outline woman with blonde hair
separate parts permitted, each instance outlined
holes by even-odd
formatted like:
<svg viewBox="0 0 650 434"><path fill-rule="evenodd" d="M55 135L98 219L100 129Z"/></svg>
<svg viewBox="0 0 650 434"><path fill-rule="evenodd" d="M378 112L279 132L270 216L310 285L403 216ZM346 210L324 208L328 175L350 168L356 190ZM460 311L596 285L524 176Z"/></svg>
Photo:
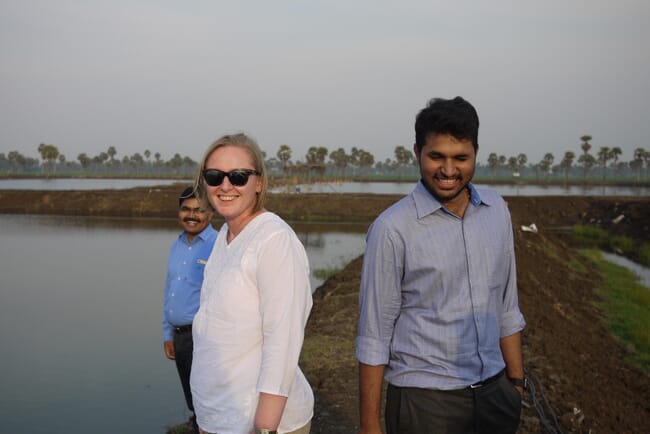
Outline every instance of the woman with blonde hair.
<svg viewBox="0 0 650 434"><path fill-rule="evenodd" d="M261 151L256 142L245 134L224 135L212 144L205 153L196 180L196 189L225 220L206 266L199 309L193 323L194 352L191 385L198 425L203 433L235 434L254 433L308 433L313 413L314 394L297 364L312 303L308 261L304 247L290 226L279 217L264 208L267 186L267 176Z"/></svg>

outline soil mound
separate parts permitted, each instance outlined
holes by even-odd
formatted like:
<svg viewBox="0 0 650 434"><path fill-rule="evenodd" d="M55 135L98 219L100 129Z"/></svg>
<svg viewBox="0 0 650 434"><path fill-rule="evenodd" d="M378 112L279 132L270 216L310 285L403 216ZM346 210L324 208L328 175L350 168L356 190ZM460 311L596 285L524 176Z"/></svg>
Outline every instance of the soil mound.
<svg viewBox="0 0 650 434"><path fill-rule="evenodd" d="M650 433L650 378L625 363L625 350L606 330L602 314L594 304L598 299L594 291L603 278L593 271L589 263L566 243L565 228L576 223L597 224L613 232L648 240L650 202L643 200L579 198L519 198L507 198L514 222L520 306L527 322L523 337L523 351L525 368L537 388L537 400L547 399L546 416L556 415L562 431L580 433ZM308 327L305 348L311 354L305 361L305 371L316 392L317 400L313 433L355 433L358 425L357 390L357 363L354 357L354 340L356 336L359 280L362 258L357 258L342 271L325 282L318 290ZM545 432L535 408L524 408L520 434ZM523 231L520 226L532 224L538 227L538 233ZM626 216L617 225L612 222L620 215Z"/></svg>

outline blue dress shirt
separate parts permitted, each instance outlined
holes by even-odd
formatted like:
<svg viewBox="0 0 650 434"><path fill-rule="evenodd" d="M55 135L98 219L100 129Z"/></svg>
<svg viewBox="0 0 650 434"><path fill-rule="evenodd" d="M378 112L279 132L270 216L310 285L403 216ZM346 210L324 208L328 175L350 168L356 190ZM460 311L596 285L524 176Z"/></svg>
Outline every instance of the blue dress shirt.
<svg viewBox="0 0 650 434"><path fill-rule="evenodd" d="M173 327L192 324L195 315L199 308L200 292L203 280L205 265L211 253L218 232L209 224L203 231L194 237L192 243L189 243L186 232L181 233L170 249L166 281L164 292L163 311L163 337L165 341L173 340Z"/></svg>
<svg viewBox="0 0 650 434"><path fill-rule="evenodd" d="M526 326L518 304L513 233L510 215L504 200L493 190L478 190L470 183L471 201L462 219L449 212L431 195L420 181L413 191L381 214L369 229L360 289L360 316L356 355L360 362L370 365L386 365L385 380L396 386L446 390L463 388L495 375L505 366L500 348L500 338L520 332Z"/></svg>

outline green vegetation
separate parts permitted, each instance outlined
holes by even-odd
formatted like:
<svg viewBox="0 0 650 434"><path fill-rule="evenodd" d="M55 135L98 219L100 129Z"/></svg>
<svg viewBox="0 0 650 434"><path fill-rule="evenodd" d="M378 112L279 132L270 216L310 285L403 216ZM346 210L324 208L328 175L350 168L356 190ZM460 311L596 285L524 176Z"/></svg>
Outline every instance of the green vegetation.
<svg viewBox="0 0 650 434"><path fill-rule="evenodd" d="M585 225L575 225L572 229L573 240L581 247L586 248L597 248L623 255L644 266L650 266L650 244L643 242L638 242L628 237L622 236L611 236L603 229L597 227Z"/></svg>
<svg viewBox="0 0 650 434"><path fill-rule="evenodd" d="M598 250L581 250L581 253L591 260L603 274L605 278L602 287L597 289L598 294L604 299L598 305L605 311L608 328L620 341L629 353L628 361L650 375L650 290L639 283L638 277L633 273L625 268L604 260Z"/></svg>
<svg viewBox="0 0 650 434"><path fill-rule="evenodd" d="M644 243L642 243L639 249L638 256L639 254L640 263L646 265L646 266L650 266L650 244Z"/></svg>
<svg viewBox="0 0 650 434"><path fill-rule="evenodd" d="M622 148L603 146L593 153L590 135L582 135L580 139L581 154L568 150L561 159L548 152L539 162L530 161L525 153L517 153L511 156L490 153L485 162L477 161L475 177L476 182L518 182L548 184L563 183L574 183L603 185L620 183L635 185L647 183L650 176L650 151L638 147L624 160ZM161 154L148 149L128 155L120 155L115 145L93 156L84 151L73 158L67 158L55 145L42 143L37 148L40 159L24 155L18 151L0 152L0 177L71 177L102 176L125 177L193 177L199 164L188 156L182 156L176 152L169 160L163 159ZM304 155L295 155L291 146L282 143L275 153L270 149L263 149L267 167L271 176L296 177L307 182L338 179L371 180L376 179L417 180L419 176L417 159L411 148L400 145L395 146L392 158L386 158L382 161L369 151L354 146L349 150L341 148L330 151L326 146L310 147Z"/></svg>
<svg viewBox="0 0 650 434"><path fill-rule="evenodd" d="M355 340L343 339L333 336L319 335L315 335L304 341L300 357L300 363L304 371L315 371L320 369L335 370L348 364L350 358L354 358L355 348Z"/></svg>
<svg viewBox="0 0 650 434"><path fill-rule="evenodd" d="M187 434L192 432L188 424L187 423L183 423L175 426L169 427L167 431L166 430L166 434Z"/></svg>
<svg viewBox="0 0 650 434"><path fill-rule="evenodd" d="M598 247L602 248L606 245L608 237L608 233L603 229L596 227L584 225L575 225L572 232L573 234L574 240L587 247Z"/></svg>

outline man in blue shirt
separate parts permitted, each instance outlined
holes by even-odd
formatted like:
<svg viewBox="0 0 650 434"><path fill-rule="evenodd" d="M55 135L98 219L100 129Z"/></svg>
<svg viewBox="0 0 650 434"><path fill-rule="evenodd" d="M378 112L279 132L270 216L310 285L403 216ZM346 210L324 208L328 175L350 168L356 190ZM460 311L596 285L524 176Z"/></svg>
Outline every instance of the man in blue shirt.
<svg viewBox="0 0 650 434"><path fill-rule="evenodd" d="M519 425L522 395L525 386L521 349L521 330L526 326L518 304L513 233L510 215L504 200L494 191L476 188L472 183L478 148L478 116L473 106L461 97L450 100L434 99L416 116L414 149L422 178L412 192L382 213L369 228L360 289L360 315L356 354L359 362L360 433L380 433L382 378L388 382L385 415L387 433L514 433Z"/></svg>
<svg viewBox="0 0 650 434"><path fill-rule="evenodd" d="M190 419L194 430L198 433L189 382L192 362L193 345L192 336L192 322L199 307L200 295L205 264L211 253L218 232L211 225L213 213L208 203L200 203L195 196L193 187L188 187L180 194L178 219L183 231L172 245L169 256L163 307L163 324L164 351L167 358L175 361L185 396L187 405L192 414Z"/></svg>

